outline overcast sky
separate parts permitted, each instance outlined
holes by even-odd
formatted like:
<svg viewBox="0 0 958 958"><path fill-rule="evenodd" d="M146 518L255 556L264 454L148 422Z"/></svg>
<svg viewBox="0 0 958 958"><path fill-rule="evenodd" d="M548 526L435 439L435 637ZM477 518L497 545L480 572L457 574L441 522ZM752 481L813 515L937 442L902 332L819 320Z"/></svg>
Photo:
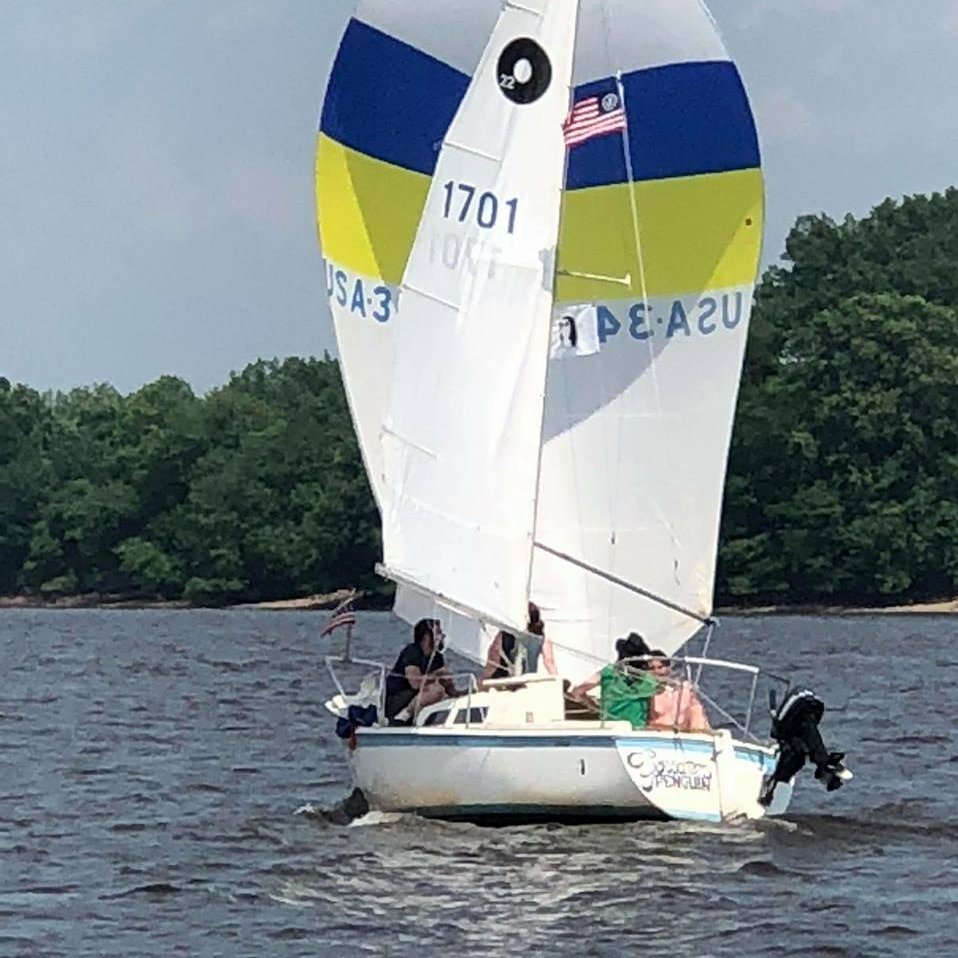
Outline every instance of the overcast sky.
<svg viewBox="0 0 958 958"><path fill-rule="evenodd" d="M340 31L354 6L352 0L0 0L0 374L45 390L108 381L126 392L165 373L179 374L203 392L258 357L319 354L333 345L313 215L313 143L315 119ZM958 0L712 0L712 8L751 91L758 116L770 189L765 262L778 258L788 229L800 213L861 214L889 195L940 190L958 180Z"/></svg>

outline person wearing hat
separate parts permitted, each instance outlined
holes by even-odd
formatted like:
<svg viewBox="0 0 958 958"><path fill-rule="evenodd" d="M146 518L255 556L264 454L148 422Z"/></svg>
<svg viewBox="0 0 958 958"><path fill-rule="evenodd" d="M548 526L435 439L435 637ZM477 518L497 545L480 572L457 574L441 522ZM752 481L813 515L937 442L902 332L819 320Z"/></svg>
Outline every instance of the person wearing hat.
<svg viewBox="0 0 958 958"><path fill-rule="evenodd" d="M650 702L658 689L658 682L646 673L644 656L649 655L650 651L644 640L638 633L633 632L616 642L617 662L605 667L571 690L570 696L582 700L589 691L599 686L600 717L604 720L629 721L633 728L643 728L647 725Z"/></svg>

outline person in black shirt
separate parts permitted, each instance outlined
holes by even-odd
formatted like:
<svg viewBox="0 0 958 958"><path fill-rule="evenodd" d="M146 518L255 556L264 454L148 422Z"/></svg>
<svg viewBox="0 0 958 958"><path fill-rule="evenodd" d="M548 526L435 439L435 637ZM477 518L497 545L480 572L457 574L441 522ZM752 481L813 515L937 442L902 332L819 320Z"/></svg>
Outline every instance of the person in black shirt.
<svg viewBox="0 0 958 958"><path fill-rule="evenodd" d="M518 661L519 645L516 638L512 633L499 631L489 647L485 666L478 679L481 688L487 680L514 677L518 672ZM545 630L540 611L537 605L529 601L527 630L530 634L541 638L541 644L537 654L533 655L531 667L527 666L526 671L536 672L540 656L545 672L551 675L558 675L552 643L545 635Z"/></svg>
<svg viewBox="0 0 958 958"><path fill-rule="evenodd" d="M440 623L434 619L421 619L414 627L412 642L403 649L386 681L386 697L385 706L386 718L391 720L408 707L412 715L416 715L422 708L440 701L447 696L454 696L458 694L453 681L446 667L441 647L443 637Z"/></svg>

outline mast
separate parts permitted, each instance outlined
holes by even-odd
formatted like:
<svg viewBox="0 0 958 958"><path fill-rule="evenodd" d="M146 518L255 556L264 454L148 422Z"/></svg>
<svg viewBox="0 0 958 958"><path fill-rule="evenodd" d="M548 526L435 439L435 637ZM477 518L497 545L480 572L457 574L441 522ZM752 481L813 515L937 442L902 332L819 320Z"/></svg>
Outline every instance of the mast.
<svg viewBox="0 0 958 958"><path fill-rule="evenodd" d="M559 272L559 257L566 197L566 183L568 171L570 150L563 140L564 150L563 170L559 190L559 214L552 268L551 298L552 306L549 318L549 338L547 344L546 374L543 380L541 399L542 412L540 422L531 532L531 547L526 593L531 603L532 584L537 536L539 493L542 471L546 408L546 398L548 394L549 366ZM573 51L576 48L581 10L581 0L575 0L575 9L573 31ZM574 100L574 53L573 62L568 81L567 112L571 111Z"/></svg>

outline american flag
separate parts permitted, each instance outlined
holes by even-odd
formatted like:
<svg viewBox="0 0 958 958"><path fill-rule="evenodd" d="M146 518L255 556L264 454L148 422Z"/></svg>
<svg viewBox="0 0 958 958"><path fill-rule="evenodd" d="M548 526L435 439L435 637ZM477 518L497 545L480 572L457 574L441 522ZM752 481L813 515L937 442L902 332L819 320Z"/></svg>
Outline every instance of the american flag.
<svg viewBox="0 0 958 958"><path fill-rule="evenodd" d="M563 125L564 135L566 146L571 148L598 136L625 130L626 126L626 118L621 99L618 94L610 92L600 96L592 96L580 101L574 105Z"/></svg>
<svg viewBox="0 0 958 958"><path fill-rule="evenodd" d="M321 637L328 636L341 627L353 626L356 622L356 617L352 608L352 604L357 596L351 595L334 609L320 633Z"/></svg>

